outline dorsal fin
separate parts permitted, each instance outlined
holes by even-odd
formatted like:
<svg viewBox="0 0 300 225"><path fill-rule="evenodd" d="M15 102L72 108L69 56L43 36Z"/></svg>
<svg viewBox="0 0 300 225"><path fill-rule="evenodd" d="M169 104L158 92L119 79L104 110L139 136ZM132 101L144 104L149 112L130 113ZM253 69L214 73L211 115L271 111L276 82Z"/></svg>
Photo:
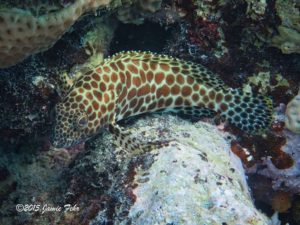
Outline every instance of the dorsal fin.
<svg viewBox="0 0 300 225"><path fill-rule="evenodd" d="M150 63L165 64L169 67L171 71L176 72L176 68L180 70L182 74L195 78L198 82L217 89L224 89L229 88L218 75L209 70L202 65L172 57L170 56L148 52L132 51L125 52L120 52L110 57L105 60L106 63L116 61L122 60L120 61L136 60L145 62Z"/></svg>

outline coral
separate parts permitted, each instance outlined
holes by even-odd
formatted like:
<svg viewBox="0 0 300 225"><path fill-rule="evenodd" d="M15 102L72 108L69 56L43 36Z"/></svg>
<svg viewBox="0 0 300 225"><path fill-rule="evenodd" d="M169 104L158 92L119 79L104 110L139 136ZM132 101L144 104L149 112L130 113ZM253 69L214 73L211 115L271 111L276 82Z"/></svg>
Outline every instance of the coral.
<svg viewBox="0 0 300 225"><path fill-rule="evenodd" d="M246 0L247 4L248 4L247 9L247 14L254 20L261 19L265 13L267 5L267 4L266 0Z"/></svg>
<svg viewBox="0 0 300 225"><path fill-rule="evenodd" d="M34 16L29 10L14 8L1 9L0 14L0 68L9 67L23 60L27 57L33 54L44 51L53 46L56 42L72 25L82 14L88 11L93 10L99 7L107 7L111 1L107 0L99 0L95 1L91 0L78 0L74 3L69 5L68 6L57 11L39 16Z"/></svg>
<svg viewBox="0 0 300 225"><path fill-rule="evenodd" d="M282 53L286 54L295 53L300 53L300 19L299 2L292 0L277 0L275 7L277 14L281 20L281 24L277 27L278 34L273 37L271 41L271 45L281 49Z"/></svg>
<svg viewBox="0 0 300 225"><path fill-rule="evenodd" d="M249 77L248 76L248 81L244 86L244 90L249 90L249 87L254 87L258 89L259 93L266 94L272 92L278 88L282 88L283 87L287 88L289 87L289 83L286 78L285 78L280 74L272 74L268 71L264 72L262 71Z"/></svg>
<svg viewBox="0 0 300 225"><path fill-rule="evenodd" d="M144 18L159 10L161 7L162 0L135 0L133 4L129 4L123 3L123 5L117 12L117 17L121 22L126 23L141 24L144 22Z"/></svg>
<svg viewBox="0 0 300 225"><path fill-rule="evenodd" d="M298 94L289 102L287 106L285 116L286 114L285 124L286 128L296 133L300 133L300 90Z"/></svg>

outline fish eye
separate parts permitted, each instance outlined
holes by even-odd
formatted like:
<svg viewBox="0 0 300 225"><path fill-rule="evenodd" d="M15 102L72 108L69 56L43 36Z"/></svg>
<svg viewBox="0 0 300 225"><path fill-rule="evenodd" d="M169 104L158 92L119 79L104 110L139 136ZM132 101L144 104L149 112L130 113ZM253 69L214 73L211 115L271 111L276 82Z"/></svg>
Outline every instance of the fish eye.
<svg viewBox="0 0 300 225"><path fill-rule="evenodd" d="M77 121L77 128L81 129L85 128L88 124L88 119L87 115L82 115L84 116L80 116Z"/></svg>

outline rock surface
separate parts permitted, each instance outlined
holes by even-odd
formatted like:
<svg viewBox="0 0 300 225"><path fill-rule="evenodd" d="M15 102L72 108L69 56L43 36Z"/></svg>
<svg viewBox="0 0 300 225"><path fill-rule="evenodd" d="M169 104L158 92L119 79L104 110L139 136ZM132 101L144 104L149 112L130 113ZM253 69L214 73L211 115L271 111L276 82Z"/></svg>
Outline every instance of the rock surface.
<svg viewBox="0 0 300 225"><path fill-rule="evenodd" d="M135 201L129 208L129 213L127 218L115 224L126 224L130 221L134 224L236 224L270 224L269 220L255 208L252 202L240 160L230 151L229 144L230 135L220 131L216 127L204 122L191 123L172 116L165 116L156 116L138 120L132 129L140 141L151 140L158 136L160 140L175 138L168 147L161 148L141 156L144 162L150 162L149 158L153 159L151 164L136 166L131 174L135 174L134 179L125 185L125 189L131 187L131 196ZM117 209L116 214L119 214Z"/></svg>

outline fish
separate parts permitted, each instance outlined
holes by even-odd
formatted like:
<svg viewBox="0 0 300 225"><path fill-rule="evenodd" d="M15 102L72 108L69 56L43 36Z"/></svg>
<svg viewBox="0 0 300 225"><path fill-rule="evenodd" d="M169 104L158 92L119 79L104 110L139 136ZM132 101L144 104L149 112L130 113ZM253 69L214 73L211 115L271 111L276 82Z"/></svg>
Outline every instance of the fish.
<svg viewBox="0 0 300 225"><path fill-rule="evenodd" d="M264 132L271 124L272 118L273 103L269 97L232 88L224 83L219 76L202 65L169 56L148 52L129 51L118 53L106 59L100 64L92 68L77 80L63 98L55 107L55 118L52 137L52 146L66 148L78 143L83 142L96 135L104 127L108 125L122 138L122 129L116 128L116 122L126 118L145 113L160 111L181 112L192 115L207 116L214 112L218 114L230 123L246 133L253 134Z"/></svg>

